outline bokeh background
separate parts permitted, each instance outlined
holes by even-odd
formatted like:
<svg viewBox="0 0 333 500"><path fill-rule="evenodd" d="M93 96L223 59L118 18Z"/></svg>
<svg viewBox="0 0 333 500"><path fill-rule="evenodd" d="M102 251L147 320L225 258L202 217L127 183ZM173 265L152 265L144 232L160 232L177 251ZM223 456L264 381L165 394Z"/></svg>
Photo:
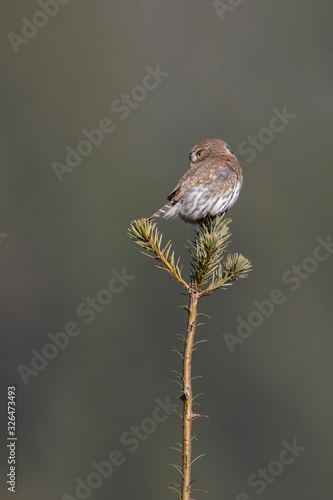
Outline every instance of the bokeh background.
<svg viewBox="0 0 333 500"><path fill-rule="evenodd" d="M170 448L181 437L176 414L149 428L156 402L178 397L178 386L169 383L171 369L180 369L176 335L185 331L186 313L178 307L188 302L179 285L173 282L127 238L130 220L147 216L159 208L188 165L188 151L205 138L222 137L235 150L244 172L244 188L231 213L233 239L228 250L244 253L254 264L248 279L201 302L200 311L212 317L198 331L198 338L207 338L194 365L196 392L203 392L200 411L211 418L195 421L194 430L202 432L193 454L207 454L192 466L197 487L209 490L209 498L236 500L257 499L330 499L332 494L333 409L332 396L332 254L317 264L310 260L320 238L326 241L332 233L332 2L301 0L219 2L197 0L64 2L39 32L15 49L6 34L22 35L23 17L31 21L41 7L36 1L3 2L1 58L2 62L2 180L0 184L1 325L2 419L1 498L6 498L6 385L17 386L17 498L21 500L173 498L166 486L180 479L167 464L180 459ZM51 164L65 163L66 145L75 148L83 138L82 129L94 130L105 117L113 121L114 129L73 171L64 173L60 183ZM287 297L231 354L224 339L225 332L235 335L239 316L245 320L256 308L252 301L265 301L276 287ZM40 352L50 342L48 334L62 332L69 321L76 322L81 331L44 369L28 377L26 386L17 366L31 367L33 348ZM278 458L285 442L294 441L307 449L259 494L247 483L249 476ZM77 306L106 288L113 272L134 276L88 324L77 312ZM110 109L112 103L142 84L148 67L157 68L169 75L121 120L121 113ZM91 462L103 462L117 449L125 460L99 486L78 496L75 490L77 477L84 481L94 470ZM295 118L258 150L251 162L241 145L267 128L276 110L284 109ZM178 220L158 222L166 240L171 239L188 273L187 239L193 238L193 228ZM149 429L135 451L120 440L134 425ZM293 265L302 267L297 291L281 280L284 273L294 274ZM196 493L193 498L205 498L205 493ZM307 274L303 266L314 266Z"/></svg>

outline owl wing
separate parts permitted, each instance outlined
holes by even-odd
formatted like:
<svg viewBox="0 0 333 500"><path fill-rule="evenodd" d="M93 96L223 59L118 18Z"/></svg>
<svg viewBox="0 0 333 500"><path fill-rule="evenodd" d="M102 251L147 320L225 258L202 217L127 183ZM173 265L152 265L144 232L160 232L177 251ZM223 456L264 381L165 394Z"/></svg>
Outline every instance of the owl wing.
<svg viewBox="0 0 333 500"><path fill-rule="evenodd" d="M167 200L172 201L176 195L179 190L180 184L180 180L172 192L168 195Z"/></svg>
<svg viewBox="0 0 333 500"><path fill-rule="evenodd" d="M185 192L192 188L209 184L216 181L227 185L233 183L237 180L237 167L239 168L238 162L230 158L227 154L224 159L223 156L208 158L197 165L189 169L180 180L174 189L169 195L167 199L175 203L180 199L181 199Z"/></svg>

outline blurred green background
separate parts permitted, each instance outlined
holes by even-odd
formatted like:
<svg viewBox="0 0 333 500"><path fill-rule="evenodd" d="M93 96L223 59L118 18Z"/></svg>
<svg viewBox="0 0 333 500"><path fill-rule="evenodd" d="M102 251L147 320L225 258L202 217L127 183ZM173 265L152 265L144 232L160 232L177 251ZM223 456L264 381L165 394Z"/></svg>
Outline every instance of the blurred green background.
<svg viewBox="0 0 333 500"><path fill-rule="evenodd" d="M244 186L237 204L231 210L233 238L228 250L242 252L254 265L249 277L201 302L200 311L211 316L198 331L198 338L209 338L200 348L200 359L194 362L194 375L204 376L193 385L196 392L203 392L200 411L211 418L195 421L194 430L202 432L193 454L207 453L192 468L197 487L209 490L209 498L235 500L284 498L308 500L332 498L331 467L333 446L332 357L332 255L317 264L311 258L320 238L327 239L332 232L332 2L301 0L225 2L199 1L72 1L56 6L50 0L46 17L37 1L20 1L3 3L2 30L2 181L0 185L1 215L1 270L1 324L2 442L6 444L6 385L17 385L17 500L88 498L96 499L173 498L165 487L180 480L175 470L165 465L180 459L169 447L181 438L175 414L154 426L151 419L157 402L178 396L178 386L169 383L171 369L180 369L180 358L171 351L177 347L176 334L185 332L186 314L178 307L188 302L181 289L130 241L126 232L131 220L149 216L159 208L188 166L188 151L205 138L221 137L235 150L244 172ZM115 128L60 182L52 166L53 162L65 163L66 145L75 148L84 138L81 131L96 129L103 118L111 119ZM265 301L276 287L287 297L231 354L222 334L236 334L239 316L246 320L256 308L252 301ZM50 341L48 334L62 332L68 322L76 322L81 332L42 369L22 380L17 366L31 367L33 348L40 353ZM279 458L284 442L294 442L307 449L259 492L247 483L249 477ZM123 272L133 277L91 320L77 313L77 306L107 287L113 271ZM99 486L76 494L77 477L84 481L94 470L92 463L106 461L113 450L118 450L124 460ZM166 240L171 239L187 270L186 240L193 238L193 228L178 220L158 222ZM169 75L144 97L139 88L148 70L157 68ZM296 116L269 140L267 129L275 110L283 111ZM139 99L126 118L109 107L121 96L133 92ZM121 436L135 426L147 429L137 449L121 442ZM294 274L293 265L301 265L304 273L295 292L282 279L283 273ZM250 137L263 137L253 160L241 151ZM7 38L10 32L22 37L23 17L45 26L25 32L31 39ZM7 451L3 445L1 468L1 498L6 498ZM196 493L193 498L205 498L204 493ZM303 265L313 270L306 274Z"/></svg>

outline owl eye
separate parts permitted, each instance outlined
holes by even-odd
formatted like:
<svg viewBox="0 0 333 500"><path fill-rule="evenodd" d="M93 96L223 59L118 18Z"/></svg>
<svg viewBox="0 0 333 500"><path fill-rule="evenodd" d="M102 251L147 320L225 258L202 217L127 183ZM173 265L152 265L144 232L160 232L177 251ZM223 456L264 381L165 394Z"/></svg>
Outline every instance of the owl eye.
<svg viewBox="0 0 333 500"><path fill-rule="evenodd" d="M227 151L228 152L233 155L234 155L234 152L230 146L226 145L226 147L225 147Z"/></svg>
<svg viewBox="0 0 333 500"><path fill-rule="evenodd" d="M196 157L198 158L202 157L202 152L200 151L196 153Z"/></svg>

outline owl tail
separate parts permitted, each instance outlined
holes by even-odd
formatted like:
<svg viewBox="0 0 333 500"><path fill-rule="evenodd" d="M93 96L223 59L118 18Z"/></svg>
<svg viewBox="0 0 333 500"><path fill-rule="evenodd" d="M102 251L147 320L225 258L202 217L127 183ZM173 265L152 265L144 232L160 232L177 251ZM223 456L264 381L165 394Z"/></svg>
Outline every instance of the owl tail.
<svg viewBox="0 0 333 500"><path fill-rule="evenodd" d="M171 209L174 203L170 202L166 204L155 213L147 219L150 222L159 217L164 217L168 218L167 212Z"/></svg>

